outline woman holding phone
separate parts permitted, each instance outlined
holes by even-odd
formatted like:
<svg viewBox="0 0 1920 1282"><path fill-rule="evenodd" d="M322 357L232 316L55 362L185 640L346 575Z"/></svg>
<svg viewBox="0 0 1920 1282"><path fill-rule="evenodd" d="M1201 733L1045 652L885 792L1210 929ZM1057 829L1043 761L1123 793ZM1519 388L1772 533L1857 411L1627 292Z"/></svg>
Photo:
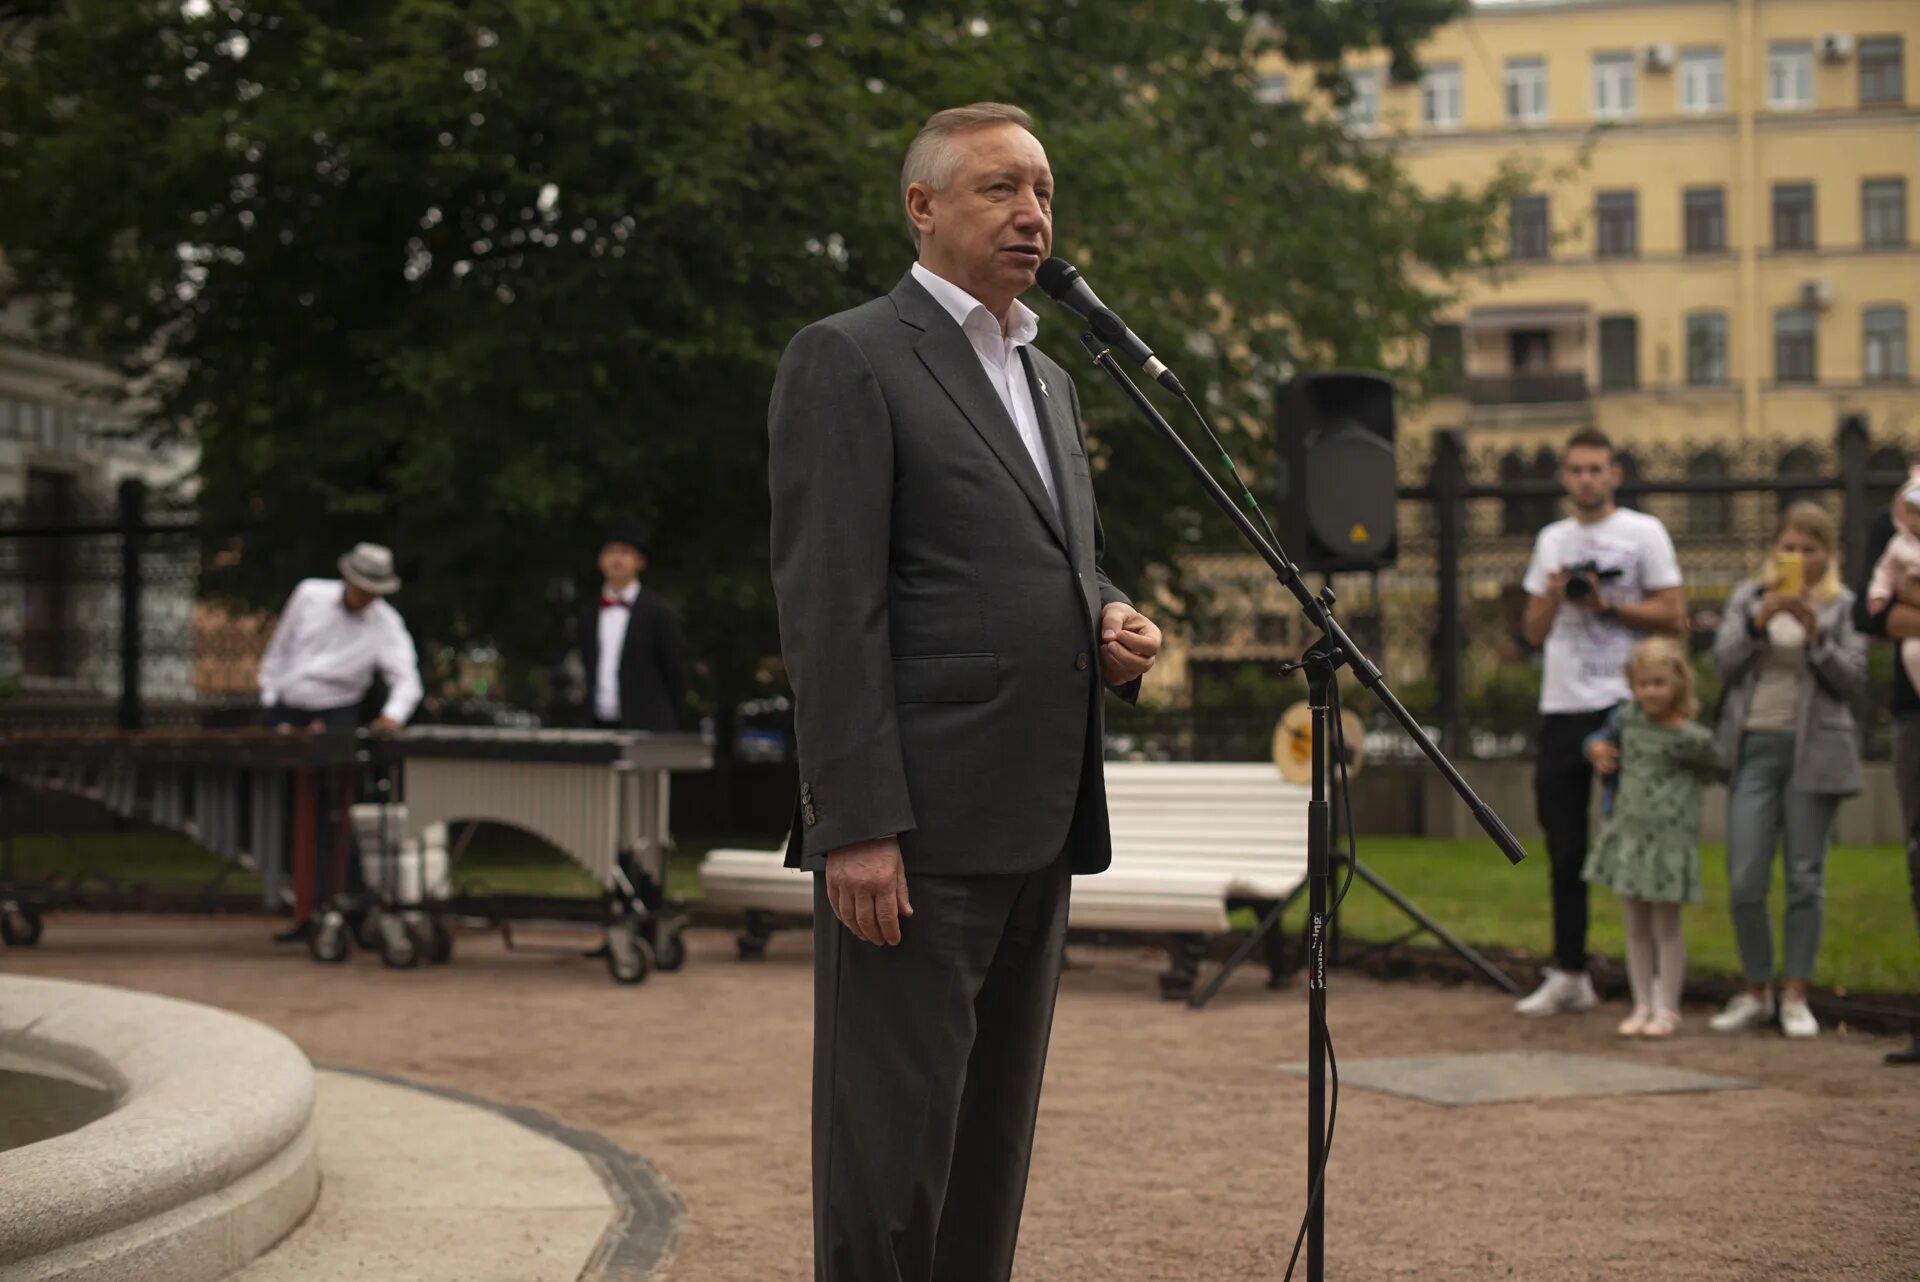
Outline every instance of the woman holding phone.
<svg viewBox="0 0 1920 1282"><path fill-rule="evenodd" d="M1802 501L1785 509L1762 577L1737 584L1728 602L1712 650L1726 689L1719 728L1721 747L1732 770L1727 828L1727 869L1733 922L1747 986L1710 1022L1715 1031L1730 1032L1763 1026L1775 1018L1773 941L1767 900L1775 848L1783 845L1786 874L1780 1026L1789 1037L1814 1037L1820 1029L1805 1000L1822 930L1825 863L1833 820L1841 799L1862 789L1858 738L1849 704L1866 680L1866 644L1852 624L1853 595L1839 583L1833 519L1817 504Z"/></svg>

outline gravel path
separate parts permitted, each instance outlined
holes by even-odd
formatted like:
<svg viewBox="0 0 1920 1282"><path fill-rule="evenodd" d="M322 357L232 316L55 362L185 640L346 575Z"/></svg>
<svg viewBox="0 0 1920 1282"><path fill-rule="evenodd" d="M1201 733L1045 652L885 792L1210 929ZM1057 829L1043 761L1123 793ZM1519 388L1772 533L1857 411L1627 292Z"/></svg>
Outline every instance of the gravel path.
<svg viewBox="0 0 1920 1282"><path fill-rule="evenodd" d="M1920 1279L1920 1072L1882 1067L1889 1040L1830 1032L1813 1044L1709 1035L1698 1011L1673 1043L1622 1045L1611 1035L1619 1010L1538 1022L1512 1017L1506 999L1485 989L1378 983L1335 972L1331 1001L1336 1049L1342 1059L1474 1050L1547 1049L1617 1056L1760 1080L1761 1089L1704 1095L1603 1098L1449 1109L1350 1088L1341 1100L1329 1193L1329 1276L1371 1279L1668 1279L1707 1282L1759 1279ZM726 935L694 931L688 969L625 990L577 955L584 936L551 934L551 951L507 951L489 934L461 934L453 966L400 973L363 954L335 970L267 940L277 922L53 919L38 949L0 951L0 969L117 984L220 1005L290 1034L317 1063L374 1069L532 1106L647 1156L689 1204L689 1220L669 1275L687 1282L766 1282L809 1278L807 1162L810 993L808 939L782 935L764 965L736 964ZM1024 1282L1229 1282L1280 1277L1302 1206L1304 1082L1276 1068L1304 1057L1304 994L1267 992L1251 967L1203 1014L1157 1000L1152 952L1077 947L1063 985L1016 1277Z"/></svg>

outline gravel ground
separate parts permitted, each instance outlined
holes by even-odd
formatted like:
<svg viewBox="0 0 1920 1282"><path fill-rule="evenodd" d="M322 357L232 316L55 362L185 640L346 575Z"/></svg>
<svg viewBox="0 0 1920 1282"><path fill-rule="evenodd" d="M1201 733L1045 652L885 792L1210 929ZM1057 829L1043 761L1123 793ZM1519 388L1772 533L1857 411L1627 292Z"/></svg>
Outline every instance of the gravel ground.
<svg viewBox="0 0 1920 1282"><path fill-rule="evenodd" d="M1759 1080L1759 1090L1445 1108L1351 1088L1342 1097L1329 1187L1328 1276L1371 1279L1913 1279L1920 1278L1920 1071L1881 1066L1891 1041L1830 1030L1813 1044L1707 1034L1700 1010L1671 1044L1621 1044L1611 1033L1620 1011L1524 1022L1490 989L1371 981L1335 971L1330 1006L1340 1058L1539 1048L1616 1056ZM342 968L318 968L296 947L270 944L268 920L53 919L39 948L0 951L0 970L111 983L219 1005L261 1020L292 1036L317 1063L375 1069L530 1106L607 1136L656 1163L690 1211L669 1276L689 1282L797 1280L809 1277L807 1161L810 996L808 939L783 934L765 964L738 964L724 933L693 931L688 968L627 990L576 954L586 937L553 933L510 953L491 934L461 933L453 966L392 973L362 954ZM1202 1014L1156 999L1157 956L1144 950L1075 948L1060 999L1016 1277L1026 1282L1268 1279L1282 1275L1303 1201L1305 1082L1278 1069L1305 1056L1304 993L1268 992L1250 967Z"/></svg>

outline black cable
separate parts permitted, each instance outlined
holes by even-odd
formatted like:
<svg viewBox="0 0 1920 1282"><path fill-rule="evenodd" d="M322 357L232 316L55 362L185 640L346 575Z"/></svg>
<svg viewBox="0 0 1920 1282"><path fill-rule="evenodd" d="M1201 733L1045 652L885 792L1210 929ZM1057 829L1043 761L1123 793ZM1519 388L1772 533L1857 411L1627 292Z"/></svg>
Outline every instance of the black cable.
<svg viewBox="0 0 1920 1282"><path fill-rule="evenodd" d="M1207 436L1214 449L1240 489L1243 503L1259 519L1273 548L1280 549L1279 537L1247 485L1233 460L1217 437L1204 415L1190 395L1183 393L1182 400Z"/></svg>

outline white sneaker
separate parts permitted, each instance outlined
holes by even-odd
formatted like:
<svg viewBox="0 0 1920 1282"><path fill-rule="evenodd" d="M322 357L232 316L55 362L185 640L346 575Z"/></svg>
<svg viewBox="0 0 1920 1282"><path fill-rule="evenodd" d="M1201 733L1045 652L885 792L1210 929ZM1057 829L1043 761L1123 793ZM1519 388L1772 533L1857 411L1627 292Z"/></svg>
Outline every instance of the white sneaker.
<svg viewBox="0 0 1920 1282"><path fill-rule="evenodd" d="M1783 1034L1791 1038L1811 1038L1818 1035L1820 1027L1804 998L1783 995L1780 1004L1780 1021Z"/></svg>
<svg viewBox="0 0 1920 1282"><path fill-rule="evenodd" d="M1715 1032L1727 1033L1744 1031L1765 1026L1773 1020L1775 1012L1774 998L1770 989L1764 999L1757 998L1747 991L1738 992L1720 1012L1711 1018L1708 1026Z"/></svg>
<svg viewBox="0 0 1920 1282"><path fill-rule="evenodd" d="M1598 1004L1598 999L1589 974L1585 972L1573 973L1547 967L1542 983L1533 993L1517 1002L1514 1009L1517 1013L1528 1016L1544 1016L1589 1010Z"/></svg>

